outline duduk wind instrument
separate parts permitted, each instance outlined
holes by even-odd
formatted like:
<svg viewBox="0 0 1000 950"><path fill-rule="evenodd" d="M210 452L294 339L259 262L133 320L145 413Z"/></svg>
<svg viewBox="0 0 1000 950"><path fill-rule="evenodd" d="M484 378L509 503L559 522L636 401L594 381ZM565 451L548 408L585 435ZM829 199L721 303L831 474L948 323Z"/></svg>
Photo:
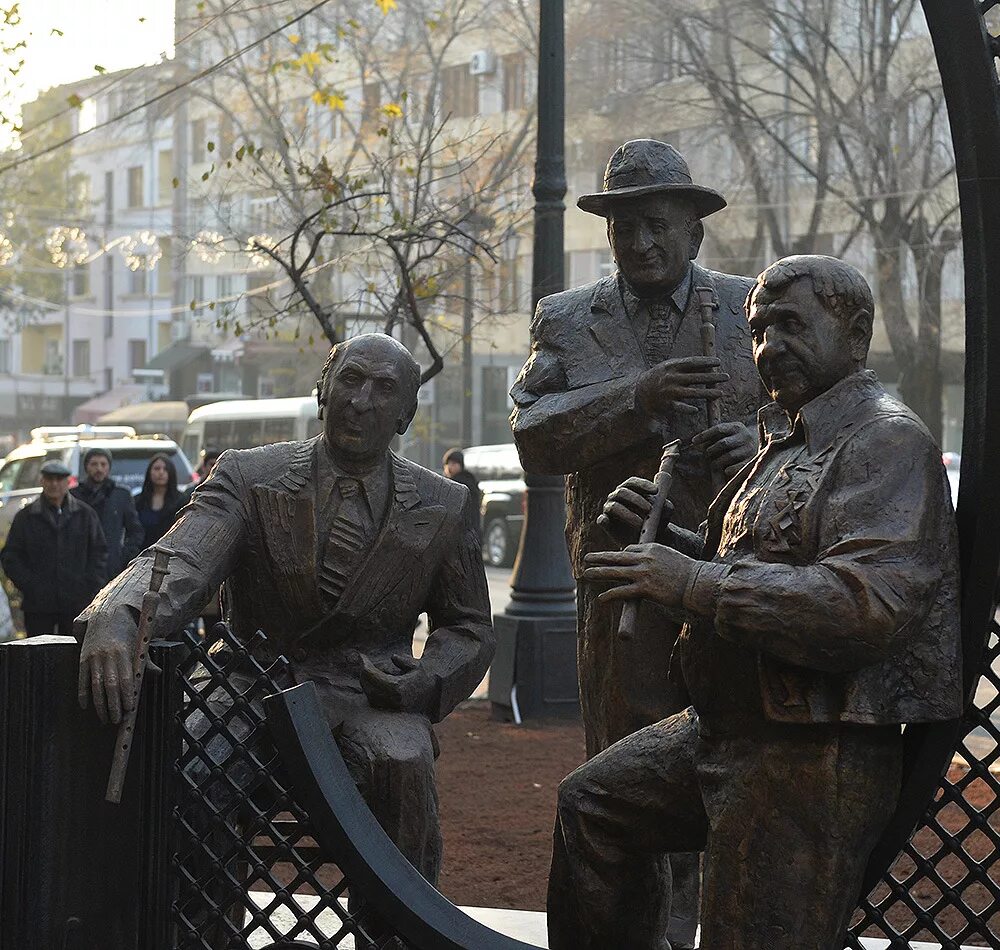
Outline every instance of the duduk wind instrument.
<svg viewBox="0 0 1000 950"><path fill-rule="evenodd" d="M133 708L126 713L118 729L112 765L106 791L106 801L116 804L120 803L131 750L143 679L149 664L149 647L152 631L152 625L161 597L160 591L164 579L169 572L168 565L172 552L165 549L154 548L154 560L149 588L143 596L140 613L136 650L133 660L133 678L131 686L133 693Z"/></svg>
<svg viewBox="0 0 1000 950"><path fill-rule="evenodd" d="M715 312L718 307L712 288L701 286L695 289L698 299L701 317L702 354L707 357L716 357L716 343ZM707 421L709 429L721 422L721 404L719 399L708 399L707 404ZM712 475L713 485L716 489L721 487L719 480L713 471Z"/></svg>
<svg viewBox="0 0 1000 950"><path fill-rule="evenodd" d="M670 490L674 466L680 453L680 440L677 439L664 446L659 468L654 479L656 491L652 499L652 506L645 519L640 534L638 544L654 543L662 527L663 514ZM619 637L629 639L635 636L639 605L639 599L624 602L619 624Z"/></svg>

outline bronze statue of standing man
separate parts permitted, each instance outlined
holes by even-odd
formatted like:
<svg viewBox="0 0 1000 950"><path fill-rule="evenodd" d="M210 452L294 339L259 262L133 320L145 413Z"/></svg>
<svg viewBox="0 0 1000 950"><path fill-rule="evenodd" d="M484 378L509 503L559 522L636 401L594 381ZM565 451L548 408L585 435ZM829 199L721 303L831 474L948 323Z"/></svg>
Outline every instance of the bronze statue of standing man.
<svg viewBox="0 0 1000 950"><path fill-rule="evenodd" d="M751 279L708 271L694 262L704 237L702 218L726 207L724 196L693 181L685 160L673 146L653 140L637 140L624 143L608 161L603 192L579 198L580 209L607 218L608 239L619 270L614 276L540 300L531 329L531 354L513 388L512 430L526 471L567 475L567 537L575 575L579 576L586 554L608 548L611 540L599 520L605 499L627 474L654 475L664 442L682 439L671 495L675 523L696 530L722 482L756 451L755 413L762 400L743 309ZM680 626L659 605L646 601L641 604L635 637L623 641L616 637L620 607L598 603L596 593L581 584L578 595L578 671L588 753L591 757L621 738L688 706L685 687L667 681L668 660ZM675 947L692 946L697 918L697 857L678 856L673 860L674 914L668 930ZM704 307L713 308L718 356L703 356L701 326ZM706 402L718 400L722 422L709 426Z"/></svg>

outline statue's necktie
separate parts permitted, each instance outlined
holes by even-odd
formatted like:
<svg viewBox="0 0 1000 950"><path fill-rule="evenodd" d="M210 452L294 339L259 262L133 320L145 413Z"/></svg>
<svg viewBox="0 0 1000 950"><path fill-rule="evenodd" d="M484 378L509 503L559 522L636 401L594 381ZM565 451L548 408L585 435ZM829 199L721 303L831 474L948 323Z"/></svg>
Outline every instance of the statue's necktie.
<svg viewBox="0 0 1000 950"><path fill-rule="evenodd" d="M372 522L359 481L353 478L343 477L336 482L341 501L331 527L319 573L318 584L323 594L333 601L339 600L348 583L360 565L370 546L374 534Z"/></svg>
<svg viewBox="0 0 1000 950"><path fill-rule="evenodd" d="M669 300L664 301L650 301L643 304L649 308L649 322L644 342L644 354L650 366L670 358L681 320L681 316Z"/></svg>

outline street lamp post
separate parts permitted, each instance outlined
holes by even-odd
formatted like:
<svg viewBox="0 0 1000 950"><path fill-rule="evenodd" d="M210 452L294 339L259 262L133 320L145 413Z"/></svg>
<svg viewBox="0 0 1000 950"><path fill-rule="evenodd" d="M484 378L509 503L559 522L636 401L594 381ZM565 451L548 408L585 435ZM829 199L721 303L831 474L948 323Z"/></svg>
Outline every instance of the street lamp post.
<svg viewBox="0 0 1000 950"><path fill-rule="evenodd" d="M499 646L491 671L490 696L496 715L512 714L517 722L524 715L577 715L579 710L576 670L576 620L575 585L564 538L565 510L563 476L526 475L526 517L513 577L511 601L506 611L494 618ZM540 4L537 115L537 147L533 193L535 199L532 292L533 306L544 296L564 290L565 102L565 59L563 0L547 0Z"/></svg>

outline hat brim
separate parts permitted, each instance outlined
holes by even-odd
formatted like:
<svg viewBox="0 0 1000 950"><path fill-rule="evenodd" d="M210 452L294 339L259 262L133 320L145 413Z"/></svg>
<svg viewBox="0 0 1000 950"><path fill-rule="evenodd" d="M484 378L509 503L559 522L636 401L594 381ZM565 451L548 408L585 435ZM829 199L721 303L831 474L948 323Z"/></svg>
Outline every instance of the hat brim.
<svg viewBox="0 0 1000 950"><path fill-rule="evenodd" d="M626 187L598 193L582 195L577 199L577 206L583 211L600 216L607 217L610 206L616 202L659 193L682 194L690 200L699 217L705 217L723 209L728 205L722 194L708 187L692 184L676 183Z"/></svg>

